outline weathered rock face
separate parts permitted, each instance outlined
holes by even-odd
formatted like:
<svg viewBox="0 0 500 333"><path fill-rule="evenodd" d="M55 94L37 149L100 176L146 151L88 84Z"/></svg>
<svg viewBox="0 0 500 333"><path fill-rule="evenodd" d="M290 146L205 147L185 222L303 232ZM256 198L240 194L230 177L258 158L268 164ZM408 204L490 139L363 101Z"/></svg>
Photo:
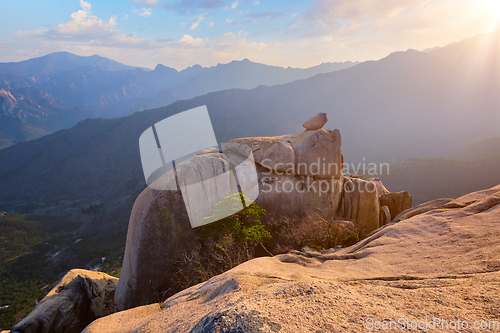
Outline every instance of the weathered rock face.
<svg viewBox="0 0 500 333"><path fill-rule="evenodd" d="M261 137L236 139L228 142L227 147L244 146L251 150L257 173L255 187L245 188L245 179L238 179L244 194L258 190L255 202L268 212L262 219L263 223L286 216L299 218L309 213L315 213L326 219L340 219L352 221L363 236L387 222L388 216L382 217L378 189L383 184L342 176L343 158L341 151L342 140L339 130L318 129L277 137ZM202 221L214 204L230 194L227 190L236 188L236 184L226 177L240 154L236 151L228 148L221 151L210 149L199 153L176 167L177 180L173 170L158 179L153 185L157 190L148 187L137 199L130 218L124 261L115 300L118 311L159 301L169 287L167 267L175 251L190 250L197 245L189 220L198 210L203 211L198 220ZM201 184L202 179L221 179L208 186L198 186L188 195L182 184ZM401 204L398 200L396 209L401 209Z"/></svg>
<svg viewBox="0 0 500 333"><path fill-rule="evenodd" d="M389 209L387 206L383 206L381 207L380 216L380 227L386 225L391 222L391 214Z"/></svg>
<svg viewBox="0 0 500 333"><path fill-rule="evenodd" d="M327 332L367 332L375 321L397 321L401 318L413 325L434 314L433 318L440 318L449 322L459 319L468 323L498 321L500 285L500 185L486 193L475 193L454 201L454 208L422 209L420 213L381 228L366 239L351 247L337 251L333 250L296 252L278 256L253 259L225 273L183 291L167 299L161 307L157 304L136 308L96 320L85 329L84 333L117 332L312 332L321 330ZM452 326L434 326L435 331L454 331ZM434 202L436 208L447 204Z"/></svg>
<svg viewBox="0 0 500 333"><path fill-rule="evenodd" d="M367 180L373 183L377 186L377 190L378 190L380 196L391 192L387 190L379 178L371 178Z"/></svg>
<svg viewBox="0 0 500 333"><path fill-rule="evenodd" d="M381 206L387 206L393 218L400 214L400 213L409 209L412 207L412 197L405 191L402 192L382 194L380 197L380 202Z"/></svg>
<svg viewBox="0 0 500 333"><path fill-rule="evenodd" d="M440 209L444 209L447 204L453 201L454 199L444 198L442 199L437 199L417 206L409 209L402 212L393 219L392 222L398 222L412 217L418 215L431 211L434 211ZM454 207L457 208L459 207Z"/></svg>
<svg viewBox="0 0 500 333"><path fill-rule="evenodd" d="M343 182L342 169L343 159L341 151L341 136L338 130L321 129L314 131L308 131L297 134L278 137L268 137L246 138L231 140L230 143L239 143L247 145L252 149L254 160L257 165L260 192L256 202L268 212L267 218L282 216L299 216L308 211L320 212L324 215L335 215L340 204Z"/></svg>
<svg viewBox="0 0 500 333"><path fill-rule="evenodd" d="M320 129L320 130L302 132L297 134L278 137L267 137L245 138L231 140L230 143L242 143L247 145L252 149L255 162L272 172L279 174L295 175L312 177L320 179L339 179L342 175L343 157L341 151L342 140L339 130Z"/></svg>
<svg viewBox="0 0 500 333"><path fill-rule="evenodd" d="M168 274L164 270L173 253L188 243L193 237L193 230L190 225L186 209L180 191L162 191L146 188L136 200L130 217L124 260L115 299L116 310L122 310L159 301L161 300L161 293L169 289L165 275Z"/></svg>
<svg viewBox="0 0 500 333"><path fill-rule="evenodd" d="M350 178L346 177L346 180L342 190L343 197L340 210L337 212L337 216L349 221L353 222L360 228L361 236L365 235L376 229L380 226L380 207L378 190L374 183L360 179Z"/></svg>
<svg viewBox="0 0 500 333"><path fill-rule="evenodd" d="M303 127L307 130L316 130L322 128L327 122L328 121L326 113L318 113L318 114L314 116L303 124Z"/></svg>
<svg viewBox="0 0 500 333"><path fill-rule="evenodd" d="M119 279L100 272L95 272L78 269L73 269L66 274L62 279L40 302L29 315L11 329L12 333L41 333L45 332L56 333L64 333L81 332L89 323L98 318L109 315L114 312L114 303L113 303L115 292Z"/></svg>

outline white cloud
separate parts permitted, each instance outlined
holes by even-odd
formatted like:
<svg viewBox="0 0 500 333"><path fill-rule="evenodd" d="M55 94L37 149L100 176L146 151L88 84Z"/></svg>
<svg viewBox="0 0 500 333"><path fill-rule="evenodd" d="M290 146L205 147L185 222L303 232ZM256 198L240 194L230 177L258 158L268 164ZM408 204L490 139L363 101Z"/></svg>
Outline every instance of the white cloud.
<svg viewBox="0 0 500 333"><path fill-rule="evenodd" d="M237 8L238 4L239 4L238 1L234 1L231 6L231 9L233 9Z"/></svg>
<svg viewBox="0 0 500 333"><path fill-rule="evenodd" d="M154 68L158 62L180 69L197 64L208 66L248 58L254 61L278 66L307 67L330 61L379 59L397 50L420 49L446 44L479 33L484 20L468 21L467 10L471 9L470 0L318 0L304 15L299 14L292 20L286 34L281 34L265 39L265 43L251 30L238 33L229 32L221 36L202 39L188 35L166 36L176 38L147 39L124 33L117 26L123 23L114 17L102 19L92 13L90 2L80 1L81 9L72 14L68 21L52 27L42 28L31 31L18 31L12 44L1 44L0 53L1 61L17 61L43 55L52 52L64 50L82 55L98 54L128 64ZM209 10L199 7L202 2L206 7L208 2L220 5L218 0L184 0L191 5L198 4L196 15L186 24L178 24L187 29L197 22L196 29L202 24L204 28L214 27L213 19L205 14ZM269 13L252 13L251 21L264 17L274 17ZM225 23L229 25L236 24L228 17ZM234 0L224 2L230 6ZM285 15L290 19L291 12Z"/></svg>
<svg viewBox="0 0 500 333"><path fill-rule="evenodd" d="M112 28L116 25L116 17L112 16L107 22L104 22L96 16L92 15L91 6L90 4L82 0L80 0L80 5L82 9L71 14L71 20L65 23L60 24L51 30L55 35L64 36L83 36L96 37Z"/></svg>
<svg viewBox="0 0 500 333"><path fill-rule="evenodd" d="M253 5L259 5L260 3L260 1L258 0L254 0L253 3Z"/></svg>
<svg viewBox="0 0 500 333"><path fill-rule="evenodd" d="M146 17L150 17L152 14L152 9L150 8L142 8L142 12L141 10L134 10L134 13L138 14L139 16Z"/></svg>
<svg viewBox="0 0 500 333"><path fill-rule="evenodd" d="M209 23L209 28L212 28L215 24L213 21Z"/></svg>
<svg viewBox="0 0 500 333"><path fill-rule="evenodd" d="M74 43L85 43L91 45L96 45L114 47L143 47L147 48L152 46L152 42L136 37L135 35L125 34L116 28L117 22L116 16L110 17L106 22L92 14L92 9L91 4L83 0L80 0L81 9L71 14L71 18L68 22L62 23L51 28L42 28L32 31L18 31L13 38L24 39L28 38L39 39L44 42L59 41Z"/></svg>
<svg viewBox="0 0 500 333"><path fill-rule="evenodd" d="M200 38L193 38L192 36L185 34L184 33L183 37L178 40L178 43L184 46L195 47L199 47L203 45L203 44L207 41Z"/></svg>
<svg viewBox="0 0 500 333"><path fill-rule="evenodd" d="M48 30L47 28L40 28L34 31L17 31L14 37L14 38L23 39L29 38L32 37L41 36L45 34Z"/></svg>
<svg viewBox="0 0 500 333"><path fill-rule="evenodd" d="M89 3L82 0L80 0L80 4L81 8L85 11L90 11L91 9L91 5Z"/></svg>
<svg viewBox="0 0 500 333"><path fill-rule="evenodd" d="M199 23L201 23L203 21L204 17L201 15L200 15L195 22L193 22L189 29L192 30L196 29L198 27Z"/></svg>
<svg viewBox="0 0 500 333"><path fill-rule="evenodd" d="M293 18L298 14L296 13L295 13L291 15L291 18Z"/></svg>
<svg viewBox="0 0 500 333"><path fill-rule="evenodd" d="M135 3L139 6L152 7L156 6L157 0L134 0Z"/></svg>
<svg viewBox="0 0 500 333"><path fill-rule="evenodd" d="M302 21L308 32L307 37L328 35L334 32L346 34L363 34L368 31L384 31L409 29L428 28L436 23L440 23L447 17L466 0L392 0L317 0L310 9L303 14Z"/></svg>

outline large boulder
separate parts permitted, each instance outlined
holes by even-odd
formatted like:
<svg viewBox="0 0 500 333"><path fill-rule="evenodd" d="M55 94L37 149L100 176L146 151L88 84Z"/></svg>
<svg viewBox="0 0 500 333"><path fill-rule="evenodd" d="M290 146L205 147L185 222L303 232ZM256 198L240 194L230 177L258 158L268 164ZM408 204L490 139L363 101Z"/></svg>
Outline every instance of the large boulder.
<svg viewBox="0 0 500 333"><path fill-rule="evenodd" d="M337 216L345 220L352 221L358 229L361 237L363 237L380 226L380 205L379 196L376 184L361 179L345 177L345 180L342 193L343 195L340 208L337 214Z"/></svg>
<svg viewBox="0 0 500 333"><path fill-rule="evenodd" d="M83 333L118 332L317 332L364 332L402 320L408 330L417 329L420 322L442 320L426 330L456 331L457 317L461 322L468 321L470 331L474 322L498 326L500 283L500 185L485 195L475 193L457 202L468 202L462 207L431 210L388 225L351 247L339 250L294 252L279 256L253 259L205 282L187 289L171 297L160 305L154 304L121 312L96 320L85 329ZM490 326L489 332L499 328Z"/></svg>
<svg viewBox="0 0 500 333"><path fill-rule="evenodd" d="M231 140L229 143L240 143L245 144L252 149L255 163L274 173L281 174L307 176L321 179L342 178L343 158L341 151L342 139L339 130L320 129L316 130L307 131L296 134L277 137L265 137L243 138Z"/></svg>
<svg viewBox="0 0 500 333"><path fill-rule="evenodd" d="M240 162L250 151L257 180L247 182L245 177L252 173L238 172L238 181L243 193L249 196L268 213L261 219L264 224L283 217L301 218L312 212L327 220L338 219L352 221L362 237L386 223L381 216L379 183L342 176L343 159L341 148L342 139L339 130L317 129L294 134L276 137L241 138L229 141L221 152L217 149L207 149L181 163L161 177L139 195L134 205L130 219L124 261L115 299L117 309L122 310L137 306L158 302L171 287L170 270L175 254L195 251L198 245L193 227L201 225L211 214L211 207L228 195L239 190L229 174L232 169L242 170ZM397 208L401 209L401 203L397 200Z"/></svg>
<svg viewBox="0 0 500 333"><path fill-rule="evenodd" d="M337 216L339 208L341 204L343 184L345 178L335 179L320 179L304 176L280 174L262 172L259 174L260 178L259 188L260 192L256 201L258 205L265 209L267 213L263 220L266 221L283 216L303 216L305 212L313 213L317 213L323 216Z"/></svg>
<svg viewBox="0 0 500 333"><path fill-rule="evenodd" d="M164 270L173 254L192 239L194 235L180 190L174 191L165 191L157 190L147 187L136 200L130 217L124 258L115 300L116 309L121 310L160 301L163 293L169 289L167 274Z"/></svg>
<svg viewBox="0 0 500 333"><path fill-rule="evenodd" d="M66 274L59 282L40 302L32 311L31 313L11 329L11 333L79 333L91 322L96 319L110 314L114 312L114 298L115 292L119 279L100 272L96 272L79 269L73 269Z"/></svg>
<svg viewBox="0 0 500 333"><path fill-rule="evenodd" d="M251 149L257 170L258 180L255 184L257 188L245 188L244 173L237 174L244 194L257 190L256 203L268 211L262 222L284 216L303 216L308 212L315 212L325 216L335 216L341 204L343 177L339 165L342 161L340 132L323 129L276 138L249 138L233 140L227 143L222 152L211 149L201 152L176 166L176 170L171 170L157 180L140 194L135 203L130 217L125 254L121 275L115 299L117 309L122 310L159 301L169 288L169 277L165 269L171 262L174 252L193 250L196 246L196 239L192 227L202 224L193 224L193 218L203 222L203 216L210 216L210 208L237 189L228 172L241 156L233 147L243 145ZM208 182L208 186L194 186L212 178L219 181ZM303 166L305 175L296 173L299 162ZM274 166L266 169L266 162ZM329 172L326 163L331 164ZM283 165L285 169L280 169L279 165ZM308 176L307 171L312 169Z"/></svg>
<svg viewBox="0 0 500 333"><path fill-rule="evenodd" d="M314 116L304 123L303 126L307 130L316 130L322 128L327 122L328 121L326 113L318 113L318 114Z"/></svg>
<svg viewBox="0 0 500 333"><path fill-rule="evenodd" d="M412 198L406 190L401 192L395 192L387 193L380 195L380 202L381 206L387 206L389 209L392 217L396 217L396 216L412 207Z"/></svg>

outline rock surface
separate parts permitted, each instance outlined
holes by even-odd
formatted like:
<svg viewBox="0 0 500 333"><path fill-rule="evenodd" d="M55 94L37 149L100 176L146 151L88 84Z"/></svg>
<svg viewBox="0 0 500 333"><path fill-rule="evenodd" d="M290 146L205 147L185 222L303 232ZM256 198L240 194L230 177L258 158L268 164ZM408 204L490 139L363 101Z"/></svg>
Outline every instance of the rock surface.
<svg viewBox="0 0 500 333"><path fill-rule="evenodd" d="M314 116L304 123L303 126L307 130L314 130L321 129L327 122L328 121L326 113L318 113L318 114Z"/></svg>
<svg viewBox="0 0 500 333"><path fill-rule="evenodd" d="M380 226L382 226L386 225L392 221L391 214L389 208L386 206L382 206L380 212L381 219L380 220Z"/></svg>
<svg viewBox="0 0 500 333"><path fill-rule="evenodd" d="M243 138L231 140L228 143L242 143L247 145L252 149L255 162L274 173L292 175L307 176L322 179L340 178L342 174L343 157L341 152L342 138L339 130L319 129L320 130L307 131L296 134L277 137L263 137Z"/></svg>
<svg viewBox="0 0 500 333"><path fill-rule="evenodd" d="M417 206L404 211L397 215L391 222L398 222L412 217L416 215L422 214L432 210L442 209L450 202L454 199L445 198L441 199L437 199Z"/></svg>
<svg viewBox="0 0 500 333"><path fill-rule="evenodd" d="M182 244L188 243L194 236L193 230L190 225L185 206L180 191L159 191L147 187L136 200L130 218L123 264L115 300L116 309L121 310L160 301L160 293L169 288L166 282L164 270L172 253L180 248Z"/></svg>
<svg viewBox="0 0 500 333"><path fill-rule="evenodd" d="M392 193L388 193L380 195L380 206L387 206L389 209L392 217L396 217L396 216L412 207L412 198L407 191Z"/></svg>
<svg viewBox="0 0 500 333"><path fill-rule="evenodd" d="M427 319L439 318L449 322L457 320L490 324L499 320L500 300L500 185L486 192L474 193L456 202L467 202L462 208L445 208L427 211L381 228L366 239L351 247L340 250L295 252L279 256L254 259L196 286L187 289L167 299L161 307L155 304L133 309L96 320L85 329L85 333L110 332L346 332L367 332L371 321L402 321L411 324ZM456 331L436 326L435 331Z"/></svg>
<svg viewBox="0 0 500 333"><path fill-rule="evenodd" d="M360 229L361 237L377 229L380 225L380 205L379 196L376 184L371 182L356 178L346 178L343 188L343 197L341 201L341 206L337 214L341 218L355 223Z"/></svg>
<svg viewBox="0 0 500 333"><path fill-rule="evenodd" d="M268 212L261 220L265 224L274 219L285 217L301 218L308 214L317 214L326 219L339 219L352 221L362 237L386 223L388 217L381 214L380 194L391 195L379 180L374 182L342 176L343 157L341 151L342 139L339 130L317 129L285 136L244 138L229 141L225 147L243 146L252 151L253 159L252 164L256 166L257 177L255 188L245 189L245 182L239 179L244 193L255 191L256 203ZM206 210L230 194L220 190L220 186L198 186L192 195L186 196L175 184L198 183L203 179L223 178L239 154L233 150L226 148L221 152L215 149L205 150L176 166L176 176L172 169L154 183L154 188L167 190L146 189L137 198L130 218L123 266L115 298L117 309L123 310L160 301L163 295L170 287L168 267L175 253L181 251L192 251L197 246L195 234L188 220L196 209ZM390 198L396 216L411 197L405 192ZM224 189L236 188L236 184L228 182ZM202 221L204 216L209 216L214 214L201 214L198 220Z"/></svg>
<svg viewBox="0 0 500 333"><path fill-rule="evenodd" d="M113 302L118 280L119 279L100 272L96 272L79 269L73 269L66 274L61 280L40 302L32 311L29 315L11 329L11 333L42 333L46 332L55 333L65 333L80 332L90 323L97 318L109 315L114 312L114 306Z"/></svg>

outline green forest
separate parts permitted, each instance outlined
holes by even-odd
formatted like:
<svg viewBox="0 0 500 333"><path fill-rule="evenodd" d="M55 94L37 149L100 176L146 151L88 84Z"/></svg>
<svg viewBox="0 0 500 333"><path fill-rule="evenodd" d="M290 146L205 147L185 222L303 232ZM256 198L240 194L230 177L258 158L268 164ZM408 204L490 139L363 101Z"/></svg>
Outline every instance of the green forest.
<svg viewBox="0 0 500 333"><path fill-rule="evenodd" d="M69 247L74 243L73 233L79 225L77 221L70 218L38 215L25 215L6 213L0 213L0 307L9 306L0 310L0 329L8 329L24 317L34 308L36 299L41 300L66 271L72 259L62 255L60 260L56 260L62 249Z"/></svg>

